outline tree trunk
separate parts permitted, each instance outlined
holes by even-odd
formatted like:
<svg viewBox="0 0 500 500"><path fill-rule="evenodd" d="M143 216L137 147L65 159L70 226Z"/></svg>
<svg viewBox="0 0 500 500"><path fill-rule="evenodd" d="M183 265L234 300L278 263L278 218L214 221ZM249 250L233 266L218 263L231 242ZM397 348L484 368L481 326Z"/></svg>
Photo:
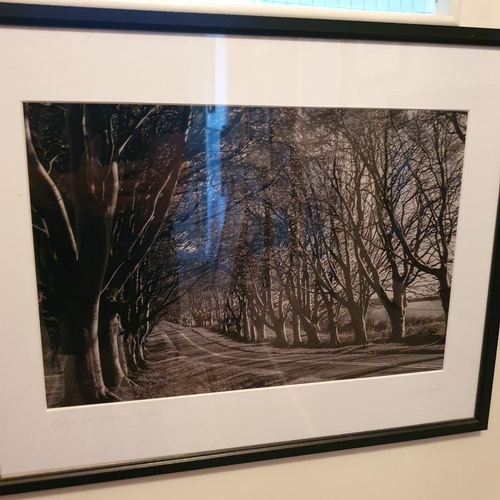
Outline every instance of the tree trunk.
<svg viewBox="0 0 500 500"><path fill-rule="evenodd" d="M293 335L292 346L294 347L298 347L302 344L300 332L300 319L298 315L296 314L292 314L292 327Z"/></svg>
<svg viewBox="0 0 500 500"><path fill-rule="evenodd" d="M447 322L448 318L450 301L451 291L451 287L446 270L438 275L439 287L439 293L445 317L445 324L447 327Z"/></svg>
<svg viewBox="0 0 500 500"><path fill-rule="evenodd" d="M251 340L250 327L247 310L245 308L242 317L242 334L243 338L246 342Z"/></svg>
<svg viewBox="0 0 500 500"><path fill-rule="evenodd" d="M328 328L327 330L329 335L329 339L328 343L329 347L339 347L340 343L338 336L338 327L336 322L334 321L329 321L328 324Z"/></svg>
<svg viewBox="0 0 500 500"><path fill-rule="evenodd" d="M219 323L219 332L223 335L227 335L228 332L227 327L225 320L221 320Z"/></svg>
<svg viewBox="0 0 500 500"><path fill-rule="evenodd" d="M112 388L118 387L125 378L125 374L122 369L120 358L118 342L118 337L123 331L118 313L114 311L112 305L107 304L101 306L100 310L99 327L99 346L101 365L104 381L107 387Z"/></svg>
<svg viewBox="0 0 500 500"><path fill-rule="evenodd" d="M138 371L138 366L136 356L136 344L137 340L131 335L125 342L125 352L128 370L130 373L134 373Z"/></svg>
<svg viewBox="0 0 500 500"><path fill-rule="evenodd" d="M124 374L127 379L129 376L129 372L128 368L126 355L124 342L124 338L123 333L118 336L117 342L118 340L118 348L119 360L122 370Z"/></svg>
<svg viewBox="0 0 500 500"><path fill-rule="evenodd" d="M338 347L340 343L338 335L338 319L334 304L335 304L334 297L333 299L332 294L328 293L323 289L319 287L319 292L322 298L324 305L326 306L328 323L327 330L329 336L328 345L330 347Z"/></svg>
<svg viewBox="0 0 500 500"><path fill-rule="evenodd" d="M389 338L390 342L401 342L406 335L405 328L405 309L403 304L398 304L393 302L386 308L391 324L391 334Z"/></svg>
<svg viewBox="0 0 500 500"><path fill-rule="evenodd" d="M289 343L285 332L285 322L284 320L273 324L273 330L275 331L276 335L276 340L275 345L279 347L288 347Z"/></svg>
<svg viewBox="0 0 500 500"><path fill-rule="evenodd" d="M139 368L145 369L147 368L147 364L145 359L144 346L144 341L137 341L135 347L135 356L136 362Z"/></svg>
<svg viewBox="0 0 500 500"><path fill-rule="evenodd" d="M94 105L67 105L67 126L69 142L73 204L75 212L76 241L78 246L78 255L71 289L67 299L69 306L62 314L60 324L63 347L62 353L75 356L74 363L68 361L65 388L69 391L65 396L65 404L73 404L82 397L84 403L94 403L120 400L106 388L102 375L98 342L99 306L103 283L109 255L111 239L111 229L118 192L118 175L116 162L105 168L100 161L105 134L104 123L100 108Z"/></svg>
<svg viewBox="0 0 500 500"><path fill-rule="evenodd" d="M250 336L249 340L252 342L256 342L256 331L253 322L249 321L249 332Z"/></svg>
<svg viewBox="0 0 500 500"><path fill-rule="evenodd" d="M321 343L316 326L313 322L306 317L302 317L302 321L307 338L307 347L318 347Z"/></svg>
<svg viewBox="0 0 500 500"><path fill-rule="evenodd" d="M338 331L337 320L336 322L334 311L330 304L327 304L328 325L329 343L329 347L338 347L340 343L338 336Z"/></svg>
<svg viewBox="0 0 500 500"><path fill-rule="evenodd" d="M74 364L75 372L71 368L67 375L71 378L64 384L70 392L65 397L65 404L78 404L73 402L76 394L83 398L84 403L92 403L119 400L105 386L102 374L98 338L100 292L109 249L109 221L105 218L80 214L79 226L81 240L79 248L79 256L73 284L73 289L59 320L62 345L62 355L76 355ZM79 390L71 387L74 383L80 385Z"/></svg>
<svg viewBox="0 0 500 500"><path fill-rule="evenodd" d="M119 400L116 396L109 392L104 383L101 369L98 340L98 303L95 307L86 308L79 302L68 308L59 321L60 330L63 344L62 349L62 364L64 377L65 393L63 404L68 406L113 401Z"/></svg>
<svg viewBox="0 0 500 500"><path fill-rule="evenodd" d="M388 298L386 294L382 295L378 294L383 306L387 313L391 324L391 333L389 339L392 342L401 342L405 336L405 327L406 305L406 288L402 283L400 279L394 278L392 287L393 291L393 296L392 300Z"/></svg>
<svg viewBox="0 0 500 500"><path fill-rule="evenodd" d="M366 326L365 319L361 317L357 314L351 314L351 323L353 328L354 334L354 345L363 345L367 343L367 339Z"/></svg>
<svg viewBox="0 0 500 500"><path fill-rule="evenodd" d="M240 316L235 318L234 325L234 332L232 335L232 337L242 341L243 337L242 318L240 314Z"/></svg>
<svg viewBox="0 0 500 500"><path fill-rule="evenodd" d="M264 322L258 320L254 322L255 328L256 342L258 343L262 342L267 339L267 335L266 335Z"/></svg>

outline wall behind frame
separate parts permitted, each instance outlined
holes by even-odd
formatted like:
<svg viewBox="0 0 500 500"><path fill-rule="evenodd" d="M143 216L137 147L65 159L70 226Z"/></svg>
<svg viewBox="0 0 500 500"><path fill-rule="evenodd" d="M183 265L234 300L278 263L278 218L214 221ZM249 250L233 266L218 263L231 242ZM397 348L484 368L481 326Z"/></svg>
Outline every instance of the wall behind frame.
<svg viewBox="0 0 500 500"><path fill-rule="evenodd" d="M489 430L485 432L356 450L242 465L162 476L17 495L10 497L20 499L59 500L63 499L78 500L90 499L109 500L117 498L121 500L155 499L251 500L260 499L287 500L337 498L343 500L390 500L394 499L417 500L498 500L500 495L500 358L499 351L491 410ZM500 3L496 0L462 0L461 26L500 28Z"/></svg>
<svg viewBox="0 0 500 500"><path fill-rule="evenodd" d="M496 0L462 0L462 5L461 9L460 22L460 26L476 27L493 28L500 29L500 3Z"/></svg>

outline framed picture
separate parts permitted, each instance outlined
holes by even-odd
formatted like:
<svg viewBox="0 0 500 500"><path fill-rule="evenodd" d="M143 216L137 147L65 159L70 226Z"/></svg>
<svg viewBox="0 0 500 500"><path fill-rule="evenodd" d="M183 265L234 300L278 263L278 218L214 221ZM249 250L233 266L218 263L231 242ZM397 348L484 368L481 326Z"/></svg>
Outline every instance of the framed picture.
<svg viewBox="0 0 500 500"><path fill-rule="evenodd" d="M4 494L486 430L499 326L499 232L495 232L500 178L500 37L496 31L447 27L65 7L0 3L2 62L0 136L2 163L0 226L3 238L0 249L2 332L0 339L0 492Z"/></svg>

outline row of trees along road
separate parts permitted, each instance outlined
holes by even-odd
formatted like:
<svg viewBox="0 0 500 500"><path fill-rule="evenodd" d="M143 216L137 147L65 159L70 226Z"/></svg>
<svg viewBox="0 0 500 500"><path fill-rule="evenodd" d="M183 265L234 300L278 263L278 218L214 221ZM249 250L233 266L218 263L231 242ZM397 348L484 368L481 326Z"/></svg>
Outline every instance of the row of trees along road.
<svg viewBox="0 0 500 500"><path fill-rule="evenodd" d="M457 112L335 109L49 104L28 104L25 109L27 146L37 271L42 324L63 356L66 391L65 405L118 400L112 389L130 380L137 369L145 367L144 346L148 335L161 318L211 328L246 341L262 341L271 334L277 346L301 345L319 346L321 330L327 331L331 348L339 345L339 326L349 324L356 344L367 343L366 319L370 301L378 300L390 319L389 341L401 341L405 335L405 319L408 297L439 295L446 317L448 313L465 137L466 113Z"/></svg>

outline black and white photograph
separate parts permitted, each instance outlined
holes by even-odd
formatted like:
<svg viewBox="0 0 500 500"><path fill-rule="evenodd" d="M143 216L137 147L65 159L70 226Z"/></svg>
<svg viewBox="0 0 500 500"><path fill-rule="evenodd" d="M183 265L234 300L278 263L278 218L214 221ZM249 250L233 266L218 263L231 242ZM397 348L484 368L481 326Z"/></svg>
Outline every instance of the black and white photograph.
<svg viewBox="0 0 500 500"><path fill-rule="evenodd" d="M25 131L41 337L47 408L149 399L442 370L445 351L468 113L457 110L379 109L37 102L24 103Z"/></svg>

